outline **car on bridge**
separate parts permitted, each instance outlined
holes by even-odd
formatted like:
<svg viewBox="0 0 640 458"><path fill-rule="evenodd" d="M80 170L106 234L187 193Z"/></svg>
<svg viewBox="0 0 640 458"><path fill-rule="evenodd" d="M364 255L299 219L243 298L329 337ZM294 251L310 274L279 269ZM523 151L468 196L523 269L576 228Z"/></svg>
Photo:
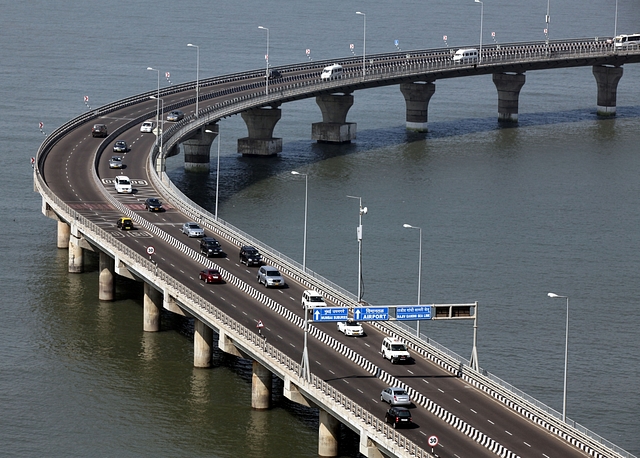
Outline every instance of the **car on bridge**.
<svg viewBox="0 0 640 458"><path fill-rule="evenodd" d="M381 392L381 396L380 398L382 402L386 402L393 406L411 406L412 402L410 397L406 391L402 388L398 387L388 387Z"/></svg>
<svg viewBox="0 0 640 458"><path fill-rule="evenodd" d="M117 228L118 228L122 230L130 230L135 228L131 219L127 217L122 217L118 219L116 224Z"/></svg>
<svg viewBox="0 0 640 458"><path fill-rule="evenodd" d="M132 193L133 191L130 179L128 177L123 175L120 175L115 177L114 181L115 189L117 193Z"/></svg>
<svg viewBox="0 0 640 458"><path fill-rule="evenodd" d="M164 209L161 202L158 198L152 197L145 199L145 208L147 211L154 212L159 212L164 210Z"/></svg>
<svg viewBox="0 0 640 458"><path fill-rule="evenodd" d="M217 269L205 269L199 272L199 276L200 280L202 280L206 283L223 283L224 281L220 273Z"/></svg>
<svg viewBox="0 0 640 458"><path fill-rule="evenodd" d="M390 360L394 364L400 362L407 362L411 360L411 357L407 349L407 346L401 341L397 339L389 337L384 337L381 347L381 351L383 358Z"/></svg>
<svg viewBox="0 0 640 458"><path fill-rule="evenodd" d="M128 150L128 146L125 140L117 140L114 144L113 148L113 152L127 152Z"/></svg>
<svg viewBox="0 0 640 458"><path fill-rule="evenodd" d="M223 256L224 254L221 246L219 242L215 238L211 237L204 237L200 242L200 253L208 257L217 256Z"/></svg>
<svg viewBox="0 0 640 458"><path fill-rule="evenodd" d="M258 265L258 266L262 264L262 257L258 250L252 246L242 246L239 253L239 260L241 264L243 263L247 265L247 266Z"/></svg>
<svg viewBox="0 0 640 458"><path fill-rule="evenodd" d="M403 407L392 407L385 413L385 422L391 424L394 429L399 426L403 426L407 427L412 425L411 412L407 408Z"/></svg>
<svg viewBox="0 0 640 458"><path fill-rule="evenodd" d="M322 307L328 307L322 295L318 291L314 290L304 290L302 294L302 308L309 308L309 313L312 313L313 309L311 308Z"/></svg>
<svg viewBox="0 0 640 458"><path fill-rule="evenodd" d="M205 234L203 229L195 222L187 222L182 225L181 232L189 237L204 237Z"/></svg>
<svg viewBox="0 0 640 458"><path fill-rule="evenodd" d="M281 72L275 69L269 71L269 75L268 79L274 79L281 78L282 76Z"/></svg>
<svg viewBox="0 0 640 458"><path fill-rule="evenodd" d="M122 156L112 156L109 161L109 168L112 169L119 169L123 168Z"/></svg>
<svg viewBox="0 0 640 458"><path fill-rule="evenodd" d="M280 272L275 267L269 266L261 266L258 271L257 278L258 282L266 287L285 287L286 283Z"/></svg>
<svg viewBox="0 0 640 458"><path fill-rule="evenodd" d="M356 321L352 319L348 319L347 321L337 322L337 329L341 332L347 336L364 336L365 334L364 330L361 324Z"/></svg>
<svg viewBox="0 0 640 458"><path fill-rule="evenodd" d="M185 113L180 110L172 110L167 116L167 121L176 122L181 120L184 118L184 114Z"/></svg>
<svg viewBox="0 0 640 458"><path fill-rule="evenodd" d="M140 132L145 133L151 133L155 127L155 122L153 121L145 121L141 124L140 131Z"/></svg>
<svg viewBox="0 0 640 458"><path fill-rule="evenodd" d="M108 135L108 130L106 125L104 124L94 124L92 128L92 137L107 137Z"/></svg>

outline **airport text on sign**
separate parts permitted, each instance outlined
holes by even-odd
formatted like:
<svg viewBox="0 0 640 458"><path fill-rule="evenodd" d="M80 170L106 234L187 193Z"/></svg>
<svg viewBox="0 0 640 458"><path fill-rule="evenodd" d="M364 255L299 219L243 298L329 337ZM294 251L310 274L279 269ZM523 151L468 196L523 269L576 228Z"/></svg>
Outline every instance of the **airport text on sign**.
<svg viewBox="0 0 640 458"><path fill-rule="evenodd" d="M356 307L354 310L354 319L357 321L384 321L389 320L389 307Z"/></svg>

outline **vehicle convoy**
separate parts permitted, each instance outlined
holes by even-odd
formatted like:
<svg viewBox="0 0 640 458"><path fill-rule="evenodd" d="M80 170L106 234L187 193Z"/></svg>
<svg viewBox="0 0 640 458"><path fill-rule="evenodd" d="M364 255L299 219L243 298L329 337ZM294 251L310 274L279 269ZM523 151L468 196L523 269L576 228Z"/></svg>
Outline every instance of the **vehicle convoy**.
<svg viewBox="0 0 640 458"><path fill-rule="evenodd" d="M385 337L382 342L381 351L383 358L390 360L394 364L400 362L406 362L410 360L410 355L405 344L400 340L389 337Z"/></svg>
<svg viewBox="0 0 640 458"><path fill-rule="evenodd" d="M200 253L208 257L217 256L222 256L223 254L222 248L219 242L215 238L211 237L204 237L200 242Z"/></svg>
<svg viewBox="0 0 640 458"><path fill-rule="evenodd" d="M257 249L252 246L242 246L239 253L239 260L241 264L243 263L249 266L257 265L257 266L261 265L262 261L261 255Z"/></svg>
<svg viewBox="0 0 640 458"><path fill-rule="evenodd" d="M193 222L187 222L182 225L181 232L189 237L204 237L204 231L197 223Z"/></svg>
<svg viewBox="0 0 640 458"><path fill-rule="evenodd" d="M361 324L356 321L352 319L348 319L346 322L342 321L343 322L337 322L337 329L344 334L348 336L364 336L365 334L364 330Z"/></svg>
<svg viewBox="0 0 640 458"><path fill-rule="evenodd" d="M258 271L257 275L257 279L260 284L264 284L265 287L282 287L286 286L285 280L280 273L275 267L269 266L261 266Z"/></svg>

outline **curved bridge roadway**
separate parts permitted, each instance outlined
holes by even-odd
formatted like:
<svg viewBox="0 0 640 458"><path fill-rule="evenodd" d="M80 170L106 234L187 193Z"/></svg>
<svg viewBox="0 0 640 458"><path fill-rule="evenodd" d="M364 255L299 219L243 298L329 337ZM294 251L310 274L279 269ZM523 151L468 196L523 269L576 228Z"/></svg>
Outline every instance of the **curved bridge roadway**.
<svg viewBox="0 0 640 458"><path fill-rule="evenodd" d="M153 186L157 151L155 134L139 132L140 121L155 117L156 101L148 98L157 91L150 91L77 118L50 135L39 152L36 169L55 196L137 253L145 255L147 245L155 246L158 267L172 275L178 282L202 296L249 329L255 329L256 320L263 320L268 342L297 361L301 361L303 336L299 320L293 320L264 306L263 302L230 284L205 285L197 277L204 264L198 254L198 240L186 238L180 231L181 224L194 218L182 214L180 201L167 202L163 213L144 212L144 198L166 194ZM345 79L323 83L319 78L320 71L328 62L295 65L279 68L284 77L269 82L269 95L265 94L264 72L259 70L201 81L200 89L200 116L194 117L194 83L163 89L164 111L179 107L188 114L180 123L167 123L164 136L165 150L196 128L250 108L329 93L404 82L485 73L566 66L614 64L640 61L638 53L623 56L613 53L611 46L597 40L546 44L540 43L483 48L483 64L476 66L452 66L448 49L371 56L366 78L361 75L361 61L356 58L341 61L346 70ZM337 341L390 375L410 388L416 399L432 401L449 413L437 416L419 404L411 411L416 427L405 431L405 437L428 450L426 438L434 433L441 439L436 453L443 457L491 457L494 450L502 456L543 457L577 457L587 455L582 451L451 372L414 352L415 364L396 366L382 360L378 349L384 334L379 326L365 325L367 336L363 338L348 338L329 325L317 325L328 339ZM379 393L387 384L372 374L377 372L344 357L323 341L310 338L311 372L379 418L383 418L386 407L379 399ZM239 264L237 241L224 239L215 234L228 256L214 260L225 272L225 280L232 276L254 287L301 319L303 314L299 301L304 286L293 277L286 276L289 289L267 290L256 284L256 270ZM124 155L125 174L134 180L135 194L117 195L111 182L118 173L107 166L115 138L127 140L131 150ZM115 228L115 221L123 213L113 204L116 200L136 214L136 219L144 219L171 236L167 241L144 229L123 233ZM91 138L91 125L96 122L106 123L111 134L107 139ZM464 426L465 434L442 419L453 414ZM177 251L174 239L183 243L189 248ZM468 431L480 432L481 439ZM93 180L95 172L101 181Z"/></svg>

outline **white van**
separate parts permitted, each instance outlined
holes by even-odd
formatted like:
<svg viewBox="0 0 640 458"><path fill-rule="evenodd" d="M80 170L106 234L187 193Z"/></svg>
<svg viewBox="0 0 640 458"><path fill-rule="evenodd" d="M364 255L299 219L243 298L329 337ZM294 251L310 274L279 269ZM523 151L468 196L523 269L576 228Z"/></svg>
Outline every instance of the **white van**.
<svg viewBox="0 0 640 458"><path fill-rule="evenodd" d="M457 50L453 56L453 62L457 64L474 64L478 62L478 50L474 48L462 48Z"/></svg>
<svg viewBox="0 0 640 458"><path fill-rule="evenodd" d="M313 312L312 308L321 307L326 307L327 305L323 297L320 293L315 290L305 290L302 294L302 299L301 303L303 308L309 308L309 313Z"/></svg>
<svg viewBox="0 0 640 458"><path fill-rule="evenodd" d="M130 180L127 176L121 175L115 177L114 183L115 185L115 189L117 193L132 193L132 188Z"/></svg>
<svg viewBox="0 0 640 458"><path fill-rule="evenodd" d="M324 68L321 75L321 80L328 80L338 78L343 75L343 67L338 64L334 64Z"/></svg>

